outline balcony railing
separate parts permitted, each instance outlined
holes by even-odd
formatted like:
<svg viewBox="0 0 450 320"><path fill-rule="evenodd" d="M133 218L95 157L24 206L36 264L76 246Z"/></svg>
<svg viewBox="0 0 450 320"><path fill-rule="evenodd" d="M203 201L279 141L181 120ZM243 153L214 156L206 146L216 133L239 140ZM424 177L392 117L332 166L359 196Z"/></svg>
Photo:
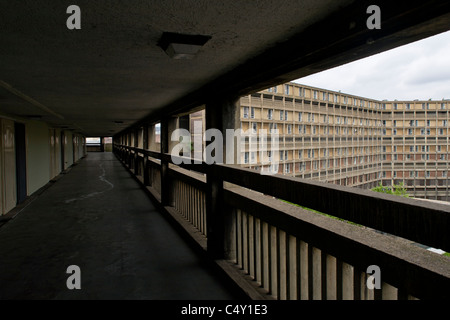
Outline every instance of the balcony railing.
<svg viewBox="0 0 450 320"><path fill-rule="evenodd" d="M208 166L204 163L178 166L173 165L171 155L115 144L114 150L119 159L136 175L164 211L177 220L199 245L208 252L213 248L220 247L224 254L220 257L214 256L216 263L254 299L450 299L450 258L426 250L415 243L419 243L450 251L450 211L449 206L392 196L373 192L278 175L261 175L256 171L235 166L217 164ZM366 285L369 278L368 267L374 265L380 267L382 284L381 289L371 289ZM308 210L313 209L354 223L348 223ZM163 168L163 162L168 163L168 173ZM211 184L210 179L214 179L218 184ZM303 208L290 203L300 204L308 209Z"/></svg>

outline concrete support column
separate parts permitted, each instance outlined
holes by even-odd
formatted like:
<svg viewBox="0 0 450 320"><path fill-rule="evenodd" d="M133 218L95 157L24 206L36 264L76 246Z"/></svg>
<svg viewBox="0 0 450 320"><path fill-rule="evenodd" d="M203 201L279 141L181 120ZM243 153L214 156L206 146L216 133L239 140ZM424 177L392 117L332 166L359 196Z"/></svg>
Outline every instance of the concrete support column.
<svg viewBox="0 0 450 320"><path fill-rule="evenodd" d="M144 185L146 186L150 185L149 172L149 163L148 156L145 155L144 158L143 169L144 167L143 177ZM143 149L147 150L149 149L148 132L148 128L149 128L148 124L144 124L142 129L143 131Z"/></svg>
<svg viewBox="0 0 450 320"><path fill-rule="evenodd" d="M134 161L133 165L134 167L134 171L135 175L138 175L139 173L139 169L138 171L139 165L139 160L138 153L139 152L135 151L133 161ZM139 128L134 128L132 133L134 137L134 143L133 147L138 148L138 144Z"/></svg>
<svg viewBox="0 0 450 320"><path fill-rule="evenodd" d="M170 205L170 189L171 184L168 169L169 171L169 164L163 155L169 153L169 119L164 117L161 121L161 148L160 150L162 158L161 161L161 202L164 207Z"/></svg>
<svg viewBox="0 0 450 320"><path fill-rule="evenodd" d="M155 128L155 124L152 124L148 125L148 148L149 150L157 152L160 151L160 146L156 143Z"/></svg>
<svg viewBox="0 0 450 320"><path fill-rule="evenodd" d="M102 137L104 136L100 137L100 152L104 152L104 137Z"/></svg>
<svg viewBox="0 0 450 320"><path fill-rule="evenodd" d="M217 166L214 164L209 166L207 173L206 215L207 227L207 249L212 258L219 259L224 257L229 237L226 237L226 232L231 229L228 226L231 221L227 216L231 210L224 208L223 195L223 181L220 177ZM240 128L237 122L237 113L239 109L238 104L238 98L232 98L220 101L212 101L206 104L205 113L205 130L212 129L217 129L222 132L223 140L223 163L225 163L226 155L226 129L231 129ZM207 142L207 146L215 142ZM208 153L206 156L209 157Z"/></svg>

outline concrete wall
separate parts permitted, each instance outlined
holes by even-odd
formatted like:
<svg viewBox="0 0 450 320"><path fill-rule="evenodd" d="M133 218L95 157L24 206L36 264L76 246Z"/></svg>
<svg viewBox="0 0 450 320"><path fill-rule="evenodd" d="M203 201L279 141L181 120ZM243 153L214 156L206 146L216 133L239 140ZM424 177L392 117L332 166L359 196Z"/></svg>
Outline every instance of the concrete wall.
<svg viewBox="0 0 450 320"><path fill-rule="evenodd" d="M68 168L72 165L73 165L73 136L72 132L68 131L64 131L64 158L65 156L64 163L64 170Z"/></svg>
<svg viewBox="0 0 450 320"><path fill-rule="evenodd" d="M53 128L46 123L39 121L11 117L0 115L0 130L1 134L0 143L0 215L5 214L12 210L17 204L17 195L16 188L17 182L16 169L15 135L14 128L15 122L21 123L25 124L26 175L26 193L28 197L46 184L63 170L68 168L85 155L84 140L84 136L71 132ZM64 148L63 160L61 153Z"/></svg>
<svg viewBox="0 0 450 320"><path fill-rule="evenodd" d="M44 123L36 121L30 121L26 123L26 135L27 157L27 194L30 195L47 183L49 181L50 173L50 156L49 133L49 127Z"/></svg>

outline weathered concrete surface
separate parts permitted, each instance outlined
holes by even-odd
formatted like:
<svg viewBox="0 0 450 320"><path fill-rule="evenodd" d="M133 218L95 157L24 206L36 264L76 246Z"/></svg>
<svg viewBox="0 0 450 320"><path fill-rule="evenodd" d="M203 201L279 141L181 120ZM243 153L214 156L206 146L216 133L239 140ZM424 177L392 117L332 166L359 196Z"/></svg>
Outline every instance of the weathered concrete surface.
<svg viewBox="0 0 450 320"><path fill-rule="evenodd" d="M157 212L145 193L111 153L92 153L30 204L12 220L0 227L0 299L234 299L233 294L172 228L170 224ZM81 269L81 290L69 290L65 284L69 275L66 271L69 265L78 265Z"/></svg>

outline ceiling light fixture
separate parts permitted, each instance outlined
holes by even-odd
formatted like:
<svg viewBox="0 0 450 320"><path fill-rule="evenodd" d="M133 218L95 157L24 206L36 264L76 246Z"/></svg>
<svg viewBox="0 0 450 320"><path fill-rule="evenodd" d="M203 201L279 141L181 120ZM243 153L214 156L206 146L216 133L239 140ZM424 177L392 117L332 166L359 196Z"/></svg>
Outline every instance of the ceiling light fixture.
<svg viewBox="0 0 450 320"><path fill-rule="evenodd" d="M193 35L164 32L158 44L166 53L170 58L175 59L193 59L203 45L204 46L211 38L211 36L199 35Z"/></svg>

